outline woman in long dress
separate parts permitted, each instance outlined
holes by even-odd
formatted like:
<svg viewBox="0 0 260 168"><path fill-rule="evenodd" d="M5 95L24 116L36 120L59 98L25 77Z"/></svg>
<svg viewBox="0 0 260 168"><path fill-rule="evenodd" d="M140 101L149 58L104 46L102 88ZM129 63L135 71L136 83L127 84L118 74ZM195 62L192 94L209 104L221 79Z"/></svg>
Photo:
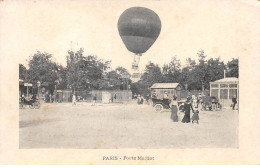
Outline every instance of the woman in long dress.
<svg viewBox="0 0 260 168"><path fill-rule="evenodd" d="M193 110L192 105L190 101L190 98L188 98L184 105L184 108L185 114L182 120L183 123L189 123L190 121L190 110L191 108L193 112Z"/></svg>
<svg viewBox="0 0 260 168"><path fill-rule="evenodd" d="M177 100L176 102L177 97L174 96L172 100L171 101L170 105L171 109L171 118L173 121L174 122L178 122L178 114L179 110Z"/></svg>

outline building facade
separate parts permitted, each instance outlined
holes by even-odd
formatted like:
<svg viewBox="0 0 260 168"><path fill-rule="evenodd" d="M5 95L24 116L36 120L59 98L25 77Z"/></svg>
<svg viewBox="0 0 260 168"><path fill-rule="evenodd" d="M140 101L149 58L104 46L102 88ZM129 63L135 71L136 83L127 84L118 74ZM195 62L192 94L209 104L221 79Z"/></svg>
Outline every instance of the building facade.
<svg viewBox="0 0 260 168"><path fill-rule="evenodd" d="M173 96L177 96L177 99L180 100L181 96L181 92L182 88L180 84L178 83L156 83L152 85L150 89L151 89L151 95L157 95L155 96L159 99L163 99L164 97L165 92L167 94L169 98L173 98Z"/></svg>
<svg viewBox="0 0 260 168"><path fill-rule="evenodd" d="M210 82L210 96L213 96L218 98L221 102L224 107L227 107L231 105L232 104L232 100L233 96L236 96L238 103L239 95L239 82L238 78L232 77L227 77L229 78L225 78L212 82Z"/></svg>

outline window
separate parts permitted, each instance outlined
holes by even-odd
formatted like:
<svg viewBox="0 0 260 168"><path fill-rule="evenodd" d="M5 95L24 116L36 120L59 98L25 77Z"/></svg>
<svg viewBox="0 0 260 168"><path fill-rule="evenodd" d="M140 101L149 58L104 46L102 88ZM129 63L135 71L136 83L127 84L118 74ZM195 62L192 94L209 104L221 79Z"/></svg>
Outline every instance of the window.
<svg viewBox="0 0 260 168"><path fill-rule="evenodd" d="M220 92L220 99L228 99L228 89L221 89Z"/></svg>
<svg viewBox="0 0 260 168"><path fill-rule="evenodd" d="M228 88L228 84L220 84L220 88Z"/></svg>
<svg viewBox="0 0 260 168"><path fill-rule="evenodd" d="M219 86L219 84L211 84L211 88L218 88Z"/></svg>
<svg viewBox="0 0 260 168"><path fill-rule="evenodd" d="M235 94L237 97L237 89L229 89L229 99L232 99Z"/></svg>
<svg viewBox="0 0 260 168"><path fill-rule="evenodd" d="M211 96L217 97L217 99L219 95L218 94L219 89L211 89Z"/></svg>
<svg viewBox="0 0 260 168"><path fill-rule="evenodd" d="M160 93L163 94L163 90L160 90Z"/></svg>
<svg viewBox="0 0 260 168"><path fill-rule="evenodd" d="M237 84L229 84L229 87L232 88L237 88Z"/></svg>
<svg viewBox="0 0 260 168"><path fill-rule="evenodd" d="M174 90L171 90L171 94L174 94L173 91Z"/></svg>

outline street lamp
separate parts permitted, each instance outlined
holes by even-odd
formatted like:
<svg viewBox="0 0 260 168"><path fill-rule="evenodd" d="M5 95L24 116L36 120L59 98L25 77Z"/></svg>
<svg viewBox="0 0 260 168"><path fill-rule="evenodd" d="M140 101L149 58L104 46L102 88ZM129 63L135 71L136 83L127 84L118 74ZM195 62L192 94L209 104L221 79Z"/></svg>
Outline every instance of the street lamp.
<svg viewBox="0 0 260 168"><path fill-rule="evenodd" d="M39 96L40 88L39 90L40 86L40 83L41 85L40 81L37 82L38 92L38 98L39 100Z"/></svg>
<svg viewBox="0 0 260 168"><path fill-rule="evenodd" d="M224 68L224 78L226 78L226 72L229 72L230 70L228 66L226 71Z"/></svg>
<svg viewBox="0 0 260 168"><path fill-rule="evenodd" d="M186 91L188 88L188 84L186 83L184 84Z"/></svg>

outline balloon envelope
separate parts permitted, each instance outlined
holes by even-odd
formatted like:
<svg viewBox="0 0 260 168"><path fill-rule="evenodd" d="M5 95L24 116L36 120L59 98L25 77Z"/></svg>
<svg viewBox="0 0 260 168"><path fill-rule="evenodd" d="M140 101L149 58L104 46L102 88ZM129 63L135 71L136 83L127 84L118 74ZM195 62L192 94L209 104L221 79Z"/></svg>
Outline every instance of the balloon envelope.
<svg viewBox="0 0 260 168"><path fill-rule="evenodd" d="M159 35L161 30L161 22L159 17L156 13L149 9L141 7L133 7L124 11L121 15L118 21L118 27L119 33L127 49L132 52L136 54L141 54L146 52L153 44Z"/></svg>

